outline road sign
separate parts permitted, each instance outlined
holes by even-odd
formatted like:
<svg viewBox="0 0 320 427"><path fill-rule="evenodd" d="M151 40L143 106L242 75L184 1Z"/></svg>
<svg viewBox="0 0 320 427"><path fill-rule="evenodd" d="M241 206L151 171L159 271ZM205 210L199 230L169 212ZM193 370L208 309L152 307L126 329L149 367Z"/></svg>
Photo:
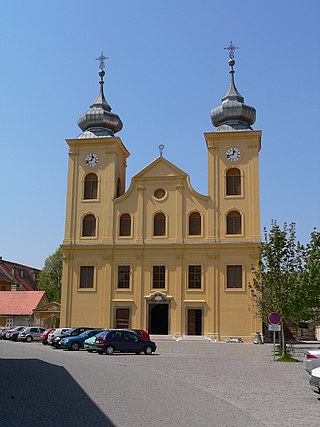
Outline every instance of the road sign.
<svg viewBox="0 0 320 427"><path fill-rule="evenodd" d="M268 330L271 331L275 331L273 332L277 331L280 332L281 330L281 325L269 324L268 326Z"/></svg>
<svg viewBox="0 0 320 427"><path fill-rule="evenodd" d="M281 317L278 313L274 312L271 312L268 317L269 323L276 325L280 323L281 319Z"/></svg>

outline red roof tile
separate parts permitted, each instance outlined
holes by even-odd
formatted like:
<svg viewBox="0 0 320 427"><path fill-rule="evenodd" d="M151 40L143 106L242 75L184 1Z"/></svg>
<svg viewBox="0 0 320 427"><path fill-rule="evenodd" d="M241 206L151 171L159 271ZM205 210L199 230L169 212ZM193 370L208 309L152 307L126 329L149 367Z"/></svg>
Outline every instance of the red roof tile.
<svg viewBox="0 0 320 427"><path fill-rule="evenodd" d="M0 291L0 315L33 315L33 309L36 309L42 299L45 295L45 291Z"/></svg>

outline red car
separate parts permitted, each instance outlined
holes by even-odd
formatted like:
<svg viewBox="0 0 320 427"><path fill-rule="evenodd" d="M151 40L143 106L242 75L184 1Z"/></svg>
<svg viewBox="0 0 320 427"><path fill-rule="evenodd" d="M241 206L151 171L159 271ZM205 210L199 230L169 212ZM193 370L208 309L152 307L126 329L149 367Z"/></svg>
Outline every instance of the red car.
<svg viewBox="0 0 320 427"><path fill-rule="evenodd" d="M145 340L150 340L150 336L148 332L144 330L140 329L129 329L135 332L138 336L140 339Z"/></svg>
<svg viewBox="0 0 320 427"><path fill-rule="evenodd" d="M55 330L55 328L50 328L46 329L42 334L41 332L40 339L43 345L47 345L48 343L48 337L49 333Z"/></svg>

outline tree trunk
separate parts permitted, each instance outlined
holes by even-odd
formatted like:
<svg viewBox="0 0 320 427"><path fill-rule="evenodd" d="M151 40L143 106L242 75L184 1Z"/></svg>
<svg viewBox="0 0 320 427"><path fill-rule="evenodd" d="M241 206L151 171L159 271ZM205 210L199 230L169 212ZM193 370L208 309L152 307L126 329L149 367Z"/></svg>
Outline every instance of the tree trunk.
<svg viewBox="0 0 320 427"><path fill-rule="evenodd" d="M285 327L283 319L281 319L281 338L281 342L280 346L282 355L283 357L287 352L286 344L285 331Z"/></svg>

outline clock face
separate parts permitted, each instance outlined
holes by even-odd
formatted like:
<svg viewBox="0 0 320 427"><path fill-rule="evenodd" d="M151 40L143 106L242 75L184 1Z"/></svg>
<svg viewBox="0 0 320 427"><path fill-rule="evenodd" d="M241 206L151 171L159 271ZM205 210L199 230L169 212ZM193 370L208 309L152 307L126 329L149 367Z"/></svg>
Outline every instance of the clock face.
<svg viewBox="0 0 320 427"><path fill-rule="evenodd" d="M86 166L91 167L95 167L98 163L99 159L97 155L92 153L86 155L85 160Z"/></svg>
<svg viewBox="0 0 320 427"><path fill-rule="evenodd" d="M240 158L240 150L236 148L229 148L226 152L226 157L229 161L234 162L238 161Z"/></svg>

